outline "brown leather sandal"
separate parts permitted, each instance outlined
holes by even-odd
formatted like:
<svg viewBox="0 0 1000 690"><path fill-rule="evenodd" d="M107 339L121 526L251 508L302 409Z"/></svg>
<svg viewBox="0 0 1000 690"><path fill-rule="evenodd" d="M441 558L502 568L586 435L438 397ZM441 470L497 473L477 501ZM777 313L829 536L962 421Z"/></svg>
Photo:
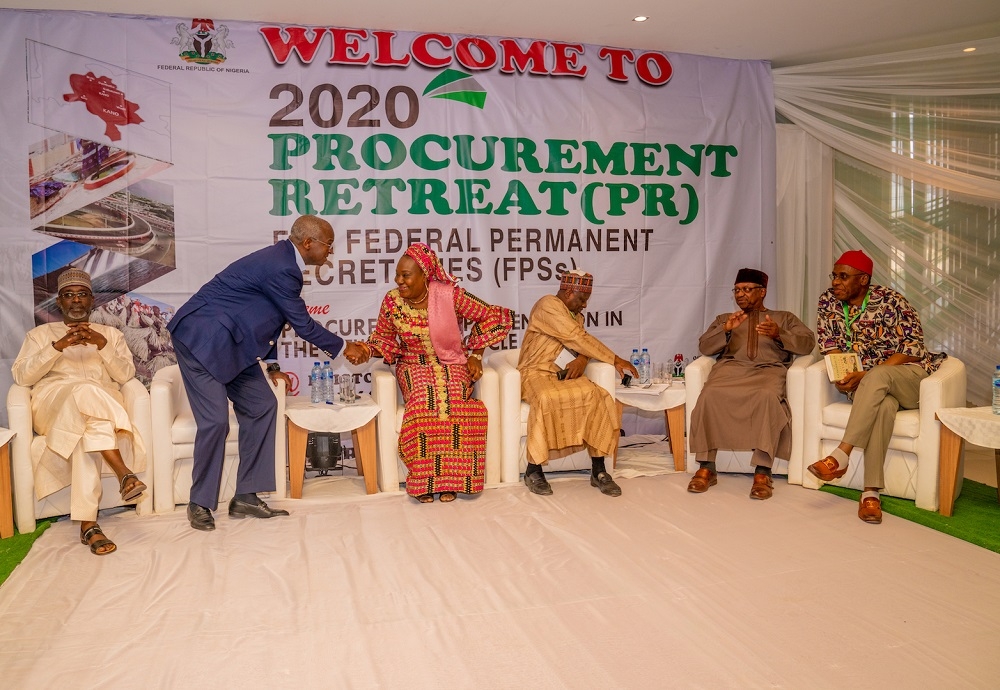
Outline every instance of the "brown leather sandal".
<svg viewBox="0 0 1000 690"><path fill-rule="evenodd" d="M435 500L433 494L430 493L414 497L420 503L431 503Z"/></svg>
<svg viewBox="0 0 1000 690"><path fill-rule="evenodd" d="M443 503L453 502L456 498L456 492L446 491L448 492L441 492L439 495L439 501Z"/></svg>

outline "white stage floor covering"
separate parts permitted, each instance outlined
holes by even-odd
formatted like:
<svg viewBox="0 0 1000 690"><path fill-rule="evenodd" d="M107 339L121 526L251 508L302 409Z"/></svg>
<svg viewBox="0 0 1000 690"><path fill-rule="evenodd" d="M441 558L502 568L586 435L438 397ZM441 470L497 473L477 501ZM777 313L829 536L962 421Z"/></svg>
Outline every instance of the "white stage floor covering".
<svg viewBox="0 0 1000 690"><path fill-rule="evenodd" d="M183 508L167 516L136 517L131 511L102 517L101 524L120 550L98 558L80 543L75 523L55 523L0 589L0 683L6 688L478 688L997 688L1000 676L1000 555L887 514L881 527L859 522L854 504L842 498L777 482L773 500L751 501L749 476L726 475L705 495L688 494L686 473L621 480L623 498L605 498L581 475L553 480L554 497L534 497L521 484L488 490L478 498L422 506L400 494L366 496L358 479L310 479L304 499L271 502L292 512L290 518L230 520L223 509L211 534L190 529Z"/></svg>

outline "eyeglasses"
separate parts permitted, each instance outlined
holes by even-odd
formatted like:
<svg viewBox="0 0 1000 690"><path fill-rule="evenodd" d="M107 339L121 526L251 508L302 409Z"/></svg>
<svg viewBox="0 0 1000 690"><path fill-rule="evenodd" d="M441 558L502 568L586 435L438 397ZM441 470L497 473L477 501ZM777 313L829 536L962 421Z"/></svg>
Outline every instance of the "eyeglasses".
<svg viewBox="0 0 1000 690"><path fill-rule="evenodd" d="M326 247L328 251L332 250L333 241L327 242L317 238L312 238L313 240L314 241L323 245Z"/></svg>
<svg viewBox="0 0 1000 690"><path fill-rule="evenodd" d="M755 286L751 287L734 287L732 290L733 294L748 294L757 289L761 289L761 286Z"/></svg>
<svg viewBox="0 0 1000 690"><path fill-rule="evenodd" d="M84 299L93 297L93 293L89 291L80 291L78 292L67 292L59 293L59 298L62 299L72 300L76 298Z"/></svg>
<svg viewBox="0 0 1000 690"><path fill-rule="evenodd" d="M829 277L831 281L838 280L841 282L847 282L850 278L862 275L867 275L862 273L848 273L842 272L840 273L830 273Z"/></svg>

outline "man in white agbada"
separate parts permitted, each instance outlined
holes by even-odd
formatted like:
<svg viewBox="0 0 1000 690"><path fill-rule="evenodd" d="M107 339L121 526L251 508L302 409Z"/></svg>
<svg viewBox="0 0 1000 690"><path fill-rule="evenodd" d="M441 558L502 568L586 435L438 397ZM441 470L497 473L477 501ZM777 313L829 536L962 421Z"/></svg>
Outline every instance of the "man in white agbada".
<svg viewBox="0 0 1000 690"><path fill-rule="evenodd" d="M119 479L122 501L137 499L148 488L127 467L120 448L131 448L136 471L145 469L145 455L140 436L135 431L124 408L120 386L135 375L133 359L121 332L109 326L88 323L94 300L90 276L80 269L68 269L59 275L57 303L63 315L63 322L45 324L30 330L11 370L16 384L32 387L31 404L35 432L46 437L46 448L32 449L36 496L40 499L71 484L71 519L81 521L81 540L96 556L114 552L116 545L105 536L96 521L101 494L101 471L105 462Z"/></svg>

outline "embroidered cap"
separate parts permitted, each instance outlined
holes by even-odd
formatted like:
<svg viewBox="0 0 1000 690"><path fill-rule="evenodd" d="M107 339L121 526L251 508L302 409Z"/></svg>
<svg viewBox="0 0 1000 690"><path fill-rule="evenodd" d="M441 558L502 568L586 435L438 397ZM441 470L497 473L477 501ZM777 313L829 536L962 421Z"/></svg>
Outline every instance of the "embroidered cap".
<svg viewBox="0 0 1000 690"><path fill-rule="evenodd" d="M860 250L851 250L843 253L835 263L852 267L872 277L873 267L873 260Z"/></svg>
<svg viewBox="0 0 1000 690"><path fill-rule="evenodd" d="M560 280L560 290L591 294L593 289L593 275L578 269L573 269L563 273Z"/></svg>
<svg viewBox="0 0 1000 690"><path fill-rule="evenodd" d="M90 275L86 272L80 269L70 268L60 274L57 281L57 291L61 291L66 285L78 285L87 287L88 289L92 289L92 284Z"/></svg>
<svg viewBox="0 0 1000 690"><path fill-rule="evenodd" d="M737 274L734 284L743 283L751 283L759 285L766 288L768 283L768 275L761 271L750 268L740 268Z"/></svg>

